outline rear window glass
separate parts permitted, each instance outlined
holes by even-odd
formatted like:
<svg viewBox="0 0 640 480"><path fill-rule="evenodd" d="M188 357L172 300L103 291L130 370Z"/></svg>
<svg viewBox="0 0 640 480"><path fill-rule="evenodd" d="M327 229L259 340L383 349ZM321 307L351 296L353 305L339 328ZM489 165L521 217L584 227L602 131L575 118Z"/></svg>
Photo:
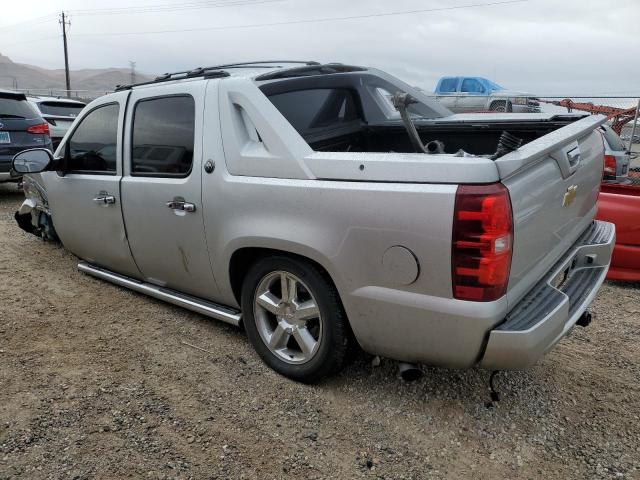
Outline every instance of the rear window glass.
<svg viewBox="0 0 640 480"><path fill-rule="evenodd" d="M272 95L269 99L298 132L303 135L322 129L337 127L346 123L355 121L359 119L357 104L353 92L346 88L324 88L320 89L301 90Z"/></svg>
<svg viewBox="0 0 640 480"><path fill-rule="evenodd" d="M26 100L21 100L10 98L0 97L0 117L33 118L38 117L37 113Z"/></svg>
<svg viewBox="0 0 640 480"><path fill-rule="evenodd" d="M57 116L64 116L74 118L81 112L85 105L80 105L72 104L61 102L42 102L38 104L40 110L43 114Z"/></svg>
<svg viewBox="0 0 640 480"><path fill-rule="evenodd" d="M441 93L455 93L457 88L458 79L456 78L446 78L441 81L441 82L439 90Z"/></svg>
<svg viewBox="0 0 640 480"><path fill-rule="evenodd" d="M622 151L626 150L625 146L620 138L611 128L607 127L602 127L601 129L606 140L609 145L611 150L616 151Z"/></svg>

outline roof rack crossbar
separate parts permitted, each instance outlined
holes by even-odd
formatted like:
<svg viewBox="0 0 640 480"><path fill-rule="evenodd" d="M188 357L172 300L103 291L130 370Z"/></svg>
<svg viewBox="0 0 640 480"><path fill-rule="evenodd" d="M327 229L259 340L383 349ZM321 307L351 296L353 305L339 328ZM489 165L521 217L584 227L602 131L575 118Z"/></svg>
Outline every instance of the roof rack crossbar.
<svg viewBox="0 0 640 480"><path fill-rule="evenodd" d="M228 76L229 74L223 71L223 69L234 68L247 68L251 67L260 68L272 68L265 65L272 64L278 64L282 63L295 64L299 64L307 66L316 66L321 64L315 61L285 60L268 60L262 61L241 62L205 67L198 67L194 69L186 70L170 73L165 73L156 77L150 81L133 84L121 85L116 86L115 91L127 90L137 86L147 85L175 80L205 76L209 78ZM214 70L220 72L212 72Z"/></svg>
<svg viewBox="0 0 640 480"><path fill-rule="evenodd" d="M210 68L222 68L237 67L250 66L264 64L278 64L283 63L294 64L309 65L307 66L316 65L320 65L320 63L315 61L286 60L269 60L265 61L258 61L242 62L226 64L216 66Z"/></svg>
<svg viewBox="0 0 640 480"><path fill-rule="evenodd" d="M268 72L264 74L260 75L255 78L256 81L272 80L276 79L293 78L311 75L331 74L342 73L361 72L366 70L366 68L353 65L347 65L340 63L329 63L325 64L308 65L285 70Z"/></svg>
<svg viewBox="0 0 640 480"><path fill-rule="evenodd" d="M222 70L214 70L206 68L200 68L183 72L178 72L171 74L165 74L157 77L150 81L124 85L118 85L115 87L115 91L131 90L134 87L154 84L199 77L210 78L220 78L229 76L229 73Z"/></svg>

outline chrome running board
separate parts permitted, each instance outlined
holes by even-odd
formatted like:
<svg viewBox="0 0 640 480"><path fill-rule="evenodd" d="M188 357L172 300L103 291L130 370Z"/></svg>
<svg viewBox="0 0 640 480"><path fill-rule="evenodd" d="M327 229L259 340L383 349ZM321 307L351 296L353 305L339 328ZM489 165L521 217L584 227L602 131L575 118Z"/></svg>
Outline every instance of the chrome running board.
<svg viewBox="0 0 640 480"><path fill-rule="evenodd" d="M241 314L239 311L223 306L167 288L154 285L130 278L90 264L86 262L81 262L77 264L79 270L94 277L113 283L167 302L201 314L233 325L238 326L241 320Z"/></svg>

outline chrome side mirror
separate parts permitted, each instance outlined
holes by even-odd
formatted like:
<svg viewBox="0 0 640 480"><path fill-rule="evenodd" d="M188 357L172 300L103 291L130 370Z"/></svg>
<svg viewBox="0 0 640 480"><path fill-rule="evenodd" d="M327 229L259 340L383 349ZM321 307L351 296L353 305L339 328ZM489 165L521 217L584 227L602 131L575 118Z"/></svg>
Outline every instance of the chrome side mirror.
<svg viewBox="0 0 640 480"><path fill-rule="evenodd" d="M14 171L21 174L36 173L44 171L48 169L52 163L54 158L50 150L43 148L36 148L22 151L14 156L12 162L12 167Z"/></svg>

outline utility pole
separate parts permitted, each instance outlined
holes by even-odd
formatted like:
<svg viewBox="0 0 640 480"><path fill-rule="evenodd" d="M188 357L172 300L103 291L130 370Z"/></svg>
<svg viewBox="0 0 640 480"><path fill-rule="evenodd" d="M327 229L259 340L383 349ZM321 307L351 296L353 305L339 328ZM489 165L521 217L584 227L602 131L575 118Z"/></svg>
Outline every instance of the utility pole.
<svg viewBox="0 0 640 480"><path fill-rule="evenodd" d="M136 72L135 68L136 66L136 62L134 61L129 61L130 69L130 82L131 84L135 84L136 82Z"/></svg>
<svg viewBox="0 0 640 480"><path fill-rule="evenodd" d="M66 87L67 93L67 97L69 97L71 88L70 83L70 78L68 57L67 38L67 27L71 24L64 12L62 10L60 24L62 25L63 45L64 50L65 70Z"/></svg>

